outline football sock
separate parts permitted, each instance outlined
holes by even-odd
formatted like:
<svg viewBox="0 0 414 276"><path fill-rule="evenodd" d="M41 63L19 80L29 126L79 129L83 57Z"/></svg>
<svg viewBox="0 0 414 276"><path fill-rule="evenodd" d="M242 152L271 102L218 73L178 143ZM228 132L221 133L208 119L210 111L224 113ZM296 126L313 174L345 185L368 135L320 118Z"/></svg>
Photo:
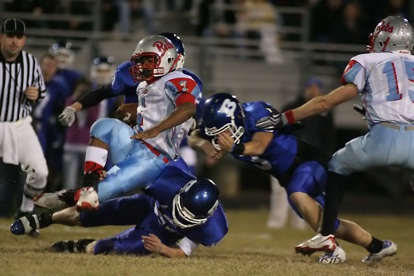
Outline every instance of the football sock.
<svg viewBox="0 0 414 276"><path fill-rule="evenodd" d="M88 146L85 158L84 172L83 187L88 187L90 186L95 188L96 191L100 177L101 172L102 172L107 160L108 152L106 149L101 148L92 146Z"/></svg>
<svg viewBox="0 0 414 276"><path fill-rule="evenodd" d="M50 211L50 212L43 213L39 215L38 216L39 224L40 228L44 228L50 226L52 224L53 224L52 218L53 212Z"/></svg>
<svg viewBox="0 0 414 276"><path fill-rule="evenodd" d="M24 193L23 196L20 210L23 212L32 212L34 208L34 203L32 198L28 198Z"/></svg>
<svg viewBox="0 0 414 276"><path fill-rule="evenodd" d="M380 240L374 237L372 237L372 240L370 244L366 247L367 251L374 254L380 252L383 248L383 241Z"/></svg>
<svg viewBox="0 0 414 276"><path fill-rule="evenodd" d="M328 180L327 187L325 191L326 194L325 199L322 228L321 233L324 237L325 236L335 233L334 232L335 225L339 210L339 208L343 198L345 189L345 178L347 177L330 171L328 173Z"/></svg>
<svg viewBox="0 0 414 276"><path fill-rule="evenodd" d="M82 239L80 240L79 240L60 241L52 245L52 250L56 252L76 253L80 252L85 253L87 245L94 241L93 239Z"/></svg>

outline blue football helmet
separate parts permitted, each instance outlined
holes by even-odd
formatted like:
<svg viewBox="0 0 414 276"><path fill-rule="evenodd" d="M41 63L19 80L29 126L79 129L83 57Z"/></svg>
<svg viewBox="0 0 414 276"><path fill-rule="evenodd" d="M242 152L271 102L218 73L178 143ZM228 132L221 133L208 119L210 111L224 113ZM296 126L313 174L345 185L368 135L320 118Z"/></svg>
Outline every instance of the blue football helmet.
<svg viewBox="0 0 414 276"><path fill-rule="evenodd" d="M229 130L235 144L238 144L245 131L244 126L244 112L242 106L235 96L227 93L217 93L207 99L204 105L202 118L205 129L205 134L212 137L212 143L216 149L221 150L216 138L219 134Z"/></svg>
<svg viewBox="0 0 414 276"><path fill-rule="evenodd" d="M219 204L219 191L214 182L208 179L199 179L197 180L192 180L187 183L173 199L172 214L174 223L181 228L188 228L197 226L203 224L213 215Z"/></svg>
<svg viewBox="0 0 414 276"><path fill-rule="evenodd" d="M94 58L91 64L90 71L90 77L91 81L92 81L99 86L105 85L111 83L115 70L115 66L113 57L100 56L102 57L98 57Z"/></svg>
<svg viewBox="0 0 414 276"><path fill-rule="evenodd" d="M60 40L54 43L53 43L49 49L49 53L55 56L57 60L58 68L62 69L66 69L72 67L73 64L75 59L75 53L73 49L72 48L72 43L68 41L64 40Z"/></svg>
<svg viewBox="0 0 414 276"><path fill-rule="evenodd" d="M165 32L158 34L165 37L171 41L176 49L177 53L177 60L178 58L176 69L179 69L184 67L185 59L185 50L184 45L180 37L177 35L173 33Z"/></svg>

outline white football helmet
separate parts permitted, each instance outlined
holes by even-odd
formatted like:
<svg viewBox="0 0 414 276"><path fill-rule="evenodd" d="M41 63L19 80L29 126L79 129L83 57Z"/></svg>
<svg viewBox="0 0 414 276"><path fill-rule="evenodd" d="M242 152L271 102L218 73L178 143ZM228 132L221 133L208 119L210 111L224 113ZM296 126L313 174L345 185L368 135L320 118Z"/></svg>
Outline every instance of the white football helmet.
<svg viewBox="0 0 414 276"><path fill-rule="evenodd" d="M75 53L72 48L72 43L64 40L60 40L53 44L51 46L49 49L49 53L55 56L57 61L58 67L58 68L62 69L66 69L71 68L74 62L75 58Z"/></svg>
<svg viewBox="0 0 414 276"><path fill-rule="evenodd" d="M114 59L111 57L96 57L93 61L90 68L90 80L99 86L102 86L111 83L115 70Z"/></svg>
<svg viewBox="0 0 414 276"><path fill-rule="evenodd" d="M177 63L177 52L172 42L164 36L158 35L152 35L141 40L137 45L131 59L132 65L130 69L135 81L148 81L155 77L161 77L176 69Z"/></svg>
<svg viewBox="0 0 414 276"><path fill-rule="evenodd" d="M414 40L413 29L408 20L398 16L389 16L379 22L374 31L369 37L369 44L366 49L370 52L391 52L396 51L408 53L412 50L414 44Z"/></svg>

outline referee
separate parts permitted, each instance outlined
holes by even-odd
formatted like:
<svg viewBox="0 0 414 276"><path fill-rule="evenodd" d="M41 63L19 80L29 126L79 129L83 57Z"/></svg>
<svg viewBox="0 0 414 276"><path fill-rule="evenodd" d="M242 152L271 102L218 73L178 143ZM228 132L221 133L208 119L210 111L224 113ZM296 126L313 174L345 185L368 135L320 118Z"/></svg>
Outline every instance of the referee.
<svg viewBox="0 0 414 276"><path fill-rule="evenodd" d="M23 197L18 216L33 212L34 206L33 199L42 193L46 185L48 171L46 162L37 136L31 124L32 120L30 114L33 104L44 98L46 91L42 74L35 57L22 50L26 42L26 29L25 24L22 20L14 18L7 18L1 26L0 45L0 156L6 164L20 165L27 174L26 181L23 190ZM14 196L3 192L10 188L12 178L5 176L3 171L0 180L0 202L5 202L7 197Z"/></svg>

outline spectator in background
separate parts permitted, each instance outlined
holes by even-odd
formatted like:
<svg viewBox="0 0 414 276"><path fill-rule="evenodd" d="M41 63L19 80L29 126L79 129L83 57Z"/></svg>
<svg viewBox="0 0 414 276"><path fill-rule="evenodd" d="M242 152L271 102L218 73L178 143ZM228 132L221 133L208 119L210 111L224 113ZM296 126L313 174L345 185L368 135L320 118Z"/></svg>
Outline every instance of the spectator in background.
<svg viewBox="0 0 414 276"><path fill-rule="evenodd" d="M125 38L128 38L130 34L136 30L134 26L134 22L136 18L142 16L144 19L145 26L145 30L147 34L151 34L155 33L155 12L153 2L149 0L118 0L120 30L122 34Z"/></svg>
<svg viewBox="0 0 414 276"><path fill-rule="evenodd" d="M295 133L299 138L330 154L334 152L335 132L333 114L331 111L316 116L308 118L302 121L304 124L304 129L296 130ZM272 177L271 180L271 190L270 211L268 221L268 228L280 228L284 226L287 220L289 213L291 214L291 225L295 228L300 229L304 229L306 226L292 210L289 206L285 189L281 187L276 178ZM322 81L316 77L310 77L307 81L303 93L299 94L297 99L285 105L281 110L284 111L298 107L316 97L324 94L322 90L323 86Z"/></svg>
<svg viewBox="0 0 414 276"><path fill-rule="evenodd" d="M330 33L331 42L335 43L358 44L362 45L366 45L367 37L367 33L372 29L365 17L363 17L360 6L358 2L353 1L346 4L343 11L342 19L334 24ZM342 69L345 66L341 66Z"/></svg>
<svg viewBox="0 0 414 276"><path fill-rule="evenodd" d="M311 7L311 21L310 36L312 41L319 42L330 42L331 29L333 25L340 21L342 17L343 5L344 5L343 0L322 0Z"/></svg>
<svg viewBox="0 0 414 276"><path fill-rule="evenodd" d="M65 129L58 121L58 115L63 111L65 102L70 95L70 91L66 82L60 77L56 75L57 69L57 59L51 54L44 54L40 60L40 65L45 82L46 88L46 94L45 99L34 108L34 116L36 120L36 129L44 154L46 158L49 170L48 190L54 191L62 187L63 153L63 146L65 133Z"/></svg>

